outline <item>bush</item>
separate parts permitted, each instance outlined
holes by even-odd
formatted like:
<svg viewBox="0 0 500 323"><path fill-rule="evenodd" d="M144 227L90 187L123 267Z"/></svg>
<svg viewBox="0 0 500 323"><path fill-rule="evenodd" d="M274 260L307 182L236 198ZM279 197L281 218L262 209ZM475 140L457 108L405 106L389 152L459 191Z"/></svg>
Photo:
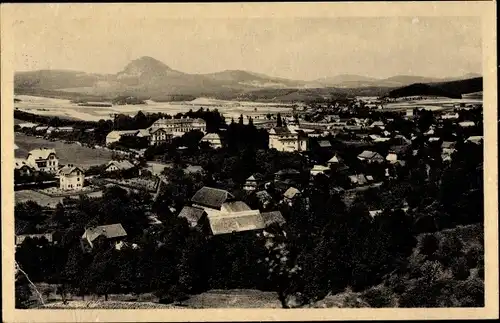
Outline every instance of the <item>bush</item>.
<svg viewBox="0 0 500 323"><path fill-rule="evenodd" d="M459 238L454 235L449 238L445 238L442 242L439 251L438 257L440 262L445 266L450 266L454 259L462 254L463 243L461 242Z"/></svg>
<svg viewBox="0 0 500 323"><path fill-rule="evenodd" d="M422 240L420 246L420 252L428 257L433 255L439 248L439 241L434 235L430 234L429 235L425 235Z"/></svg>
<svg viewBox="0 0 500 323"><path fill-rule="evenodd" d="M373 288L368 290L362 294L362 298L372 307L378 308L387 307L392 307L392 294L388 288L384 287L378 288Z"/></svg>
<svg viewBox="0 0 500 323"><path fill-rule="evenodd" d="M466 253L467 265L470 268L474 268L478 266L480 257L484 252L484 250L480 247L476 245L474 245L469 248Z"/></svg>
<svg viewBox="0 0 500 323"><path fill-rule="evenodd" d="M454 293L459 301L461 307L484 307L484 283L478 278L473 279L461 282L456 285L455 284Z"/></svg>
<svg viewBox="0 0 500 323"><path fill-rule="evenodd" d="M452 263L451 268L454 278L458 280L464 280L468 278L470 274L470 271L468 266L467 265L467 261L465 257L461 257L454 259Z"/></svg>

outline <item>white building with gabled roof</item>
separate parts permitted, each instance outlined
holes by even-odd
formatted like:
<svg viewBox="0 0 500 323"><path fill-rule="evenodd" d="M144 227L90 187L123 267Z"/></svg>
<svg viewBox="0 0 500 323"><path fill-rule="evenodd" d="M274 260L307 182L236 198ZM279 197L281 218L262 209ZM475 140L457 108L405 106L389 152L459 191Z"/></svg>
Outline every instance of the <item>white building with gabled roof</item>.
<svg viewBox="0 0 500 323"><path fill-rule="evenodd" d="M30 151L26 160L26 165L30 166L36 170L49 173L56 173L58 169L59 162L56 153L55 149L41 148L35 149Z"/></svg>

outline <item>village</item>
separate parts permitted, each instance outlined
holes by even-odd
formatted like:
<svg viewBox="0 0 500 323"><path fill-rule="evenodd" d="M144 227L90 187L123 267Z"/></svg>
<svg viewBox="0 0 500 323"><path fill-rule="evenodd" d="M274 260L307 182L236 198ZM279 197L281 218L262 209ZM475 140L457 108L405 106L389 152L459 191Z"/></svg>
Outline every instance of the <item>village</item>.
<svg viewBox="0 0 500 323"><path fill-rule="evenodd" d="M201 109L184 115L154 117L141 112L134 118L117 116L106 132L97 127L104 125L52 126L53 120L47 118L45 123L18 122L15 127L16 134L41 138L49 142L61 141L108 152L113 155L106 163L89 166L75 162L63 164L56 149L43 147L30 150L26 158L15 158L16 246L21 249L29 240L42 241L71 251L78 236L81 258L94 251L96 244L112 245L115 251L143 248L141 236L159 230L172 230L172 216L187 229L206 239L223 238L215 241L227 241L227 236L247 236L267 237L266 248L277 245L270 239L290 230L294 210L311 207L312 191L321 190L329 197L337 196L348 209L359 207L361 198L367 215L372 220L396 209L410 214L417 203L402 196L386 201L395 186L413 180L415 170L423 170L423 182L434 181L436 169L445 169L461 151L482 151L482 105L458 105L435 111L415 108L396 111L386 111L377 104L357 100L312 105L288 114L264 115L260 118L240 116L237 120L225 120L219 112ZM86 213L100 204L114 203L117 198L123 202L123 206ZM134 206L133 216L119 213L138 201L144 204ZM93 292L107 296L116 292L111 286L109 290ZM125 130L120 130L120 118L130 121ZM60 296L67 301L69 287ZM68 223L75 215L81 214L75 223ZM53 273L48 277L40 277L39 281L48 282ZM286 252L277 260L288 261ZM134 122L146 127L132 129ZM426 227L434 224L422 221L419 225ZM271 261L268 266L277 266Z"/></svg>

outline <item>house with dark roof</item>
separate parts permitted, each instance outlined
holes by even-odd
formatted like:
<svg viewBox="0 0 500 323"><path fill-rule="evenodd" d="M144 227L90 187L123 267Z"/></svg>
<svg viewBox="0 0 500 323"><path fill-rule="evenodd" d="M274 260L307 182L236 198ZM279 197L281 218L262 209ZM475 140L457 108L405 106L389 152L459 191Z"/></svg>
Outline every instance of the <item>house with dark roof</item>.
<svg viewBox="0 0 500 323"><path fill-rule="evenodd" d="M384 158L379 153L371 151L366 150L357 156L357 157L359 160L370 163L380 163L384 162Z"/></svg>
<svg viewBox="0 0 500 323"><path fill-rule="evenodd" d="M245 202L234 200L234 196L225 190L207 187L204 187L197 191L191 200L193 206L185 206L181 211L178 216L186 219L192 228L198 228L204 232L214 236L247 231L261 230L272 224L282 225L285 221L280 212L269 212L261 214L259 210L252 210Z"/></svg>
<svg viewBox="0 0 500 323"><path fill-rule="evenodd" d="M222 205L226 202L234 200L234 196L230 193L228 191L216 188L208 187L205 186L198 190L192 198L191 200L193 207L209 208L217 210L221 210Z"/></svg>
<svg viewBox="0 0 500 323"><path fill-rule="evenodd" d="M91 250L94 246L96 240L101 237L111 243L115 243L115 246L118 246L127 235L126 231L120 223L116 224L104 225L86 229L82 237L82 246L86 251Z"/></svg>
<svg viewBox="0 0 500 323"><path fill-rule="evenodd" d="M199 225L203 217L207 215L204 209L195 207L188 206L184 206L180 213L179 213L178 217L186 219L190 227L195 227Z"/></svg>

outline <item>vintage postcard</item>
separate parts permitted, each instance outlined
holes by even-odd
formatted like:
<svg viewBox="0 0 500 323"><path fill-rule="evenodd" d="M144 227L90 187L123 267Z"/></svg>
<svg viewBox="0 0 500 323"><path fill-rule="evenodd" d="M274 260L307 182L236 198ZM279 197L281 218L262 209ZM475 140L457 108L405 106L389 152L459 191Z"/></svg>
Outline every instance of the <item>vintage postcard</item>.
<svg viewBox="0 0 500 323"><path fill-rule="evenodd" d="M497 84L495 2L461 2L130 4L1 4L2 275L4 322L88 322L227 321L498 318Z"/></svg>

